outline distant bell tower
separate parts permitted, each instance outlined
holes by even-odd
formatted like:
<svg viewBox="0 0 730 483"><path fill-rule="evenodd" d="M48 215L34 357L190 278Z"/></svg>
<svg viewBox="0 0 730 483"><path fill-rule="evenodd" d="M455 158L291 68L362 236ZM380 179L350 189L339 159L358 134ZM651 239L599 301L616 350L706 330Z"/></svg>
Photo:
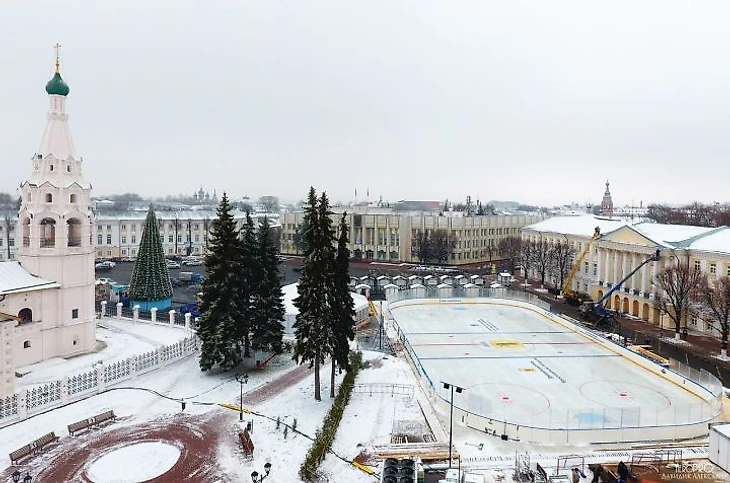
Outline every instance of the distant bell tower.
<svg viewBox="0 0 730 483"><path fill-rule="evenodd" d="M30 273L57 282L60 286L53 303L43 303L44 307L35 307L43 323L44 356L53 353L70 354L88 350L95 345L94 268L95 248L94 244L95 218L91 203L92 186L82 178L82 158L77 155L69 129L66 102L70 89L61 76L59 54L60 45L56 44L55 74L45 87L50 103L46 125L38 150L32 157L32 169L30 177L20 185L21 202L16 230L18 258L22 266Z"/></svg>
<svg viewBox="0 0 730 483"><path fill-rule="evenodd" d="M606 184L606 188L603 197L601 205L601 216L613 217L613 204L611 195L609 187L609 183L607 180Z"/></svg>

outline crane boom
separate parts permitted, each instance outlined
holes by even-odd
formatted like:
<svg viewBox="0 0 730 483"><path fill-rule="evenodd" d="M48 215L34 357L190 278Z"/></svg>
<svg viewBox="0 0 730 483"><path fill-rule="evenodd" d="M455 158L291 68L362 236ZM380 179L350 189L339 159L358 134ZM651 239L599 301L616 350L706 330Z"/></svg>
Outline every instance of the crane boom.
<svg viewBox="0 0 730 483"><path fill-rule="evenodd" d="M610 317L609 313L603 305L604 302L615 292L630 278L644 266L653 261L658 261L660 258L660 251L656 250L654 253L635 268L626 276L617 283L596 302L587 302L581 306L581 314L585 317L590 317L592 314L600 320Z"/></svg>
<svg viewBox="0 0 730 483"><path fill-rule="evenodd" d="M562 294L567 302L577 302L578 296L576 292L571 289L573 280L590 248L591 244L600 237L600 227L595 227L594 233L590 239L586 243L582 251L571 270L564 284Z"/></svg>

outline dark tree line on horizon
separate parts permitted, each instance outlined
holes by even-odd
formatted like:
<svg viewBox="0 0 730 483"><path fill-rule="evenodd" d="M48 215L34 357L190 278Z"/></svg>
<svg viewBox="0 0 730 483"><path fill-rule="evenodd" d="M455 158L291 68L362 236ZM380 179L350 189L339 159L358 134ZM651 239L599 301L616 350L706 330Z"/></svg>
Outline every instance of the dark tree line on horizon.
<svg viewBox="0 0 730 483"><path fill-rule="evenodd" d="M679 207L671 207L665 204L657 204L649 205L647 216L658 223L710 227L730 226L730 205L726 204L704 204L697 202Z"/></svg>

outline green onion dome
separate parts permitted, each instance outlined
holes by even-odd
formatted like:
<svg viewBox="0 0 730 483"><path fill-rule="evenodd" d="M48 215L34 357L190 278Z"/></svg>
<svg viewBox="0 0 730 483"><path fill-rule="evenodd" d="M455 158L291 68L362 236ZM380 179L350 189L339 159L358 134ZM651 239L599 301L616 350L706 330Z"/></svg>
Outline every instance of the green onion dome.
<svg viewBox="0 0 730 483"><path fill-rule="evenodd" d="M56 95L67 96L70 90L68 85L66 83L62 78L59 71L57 69L52 79L47 83L45 88L46 92L50 95Z"/></svg>

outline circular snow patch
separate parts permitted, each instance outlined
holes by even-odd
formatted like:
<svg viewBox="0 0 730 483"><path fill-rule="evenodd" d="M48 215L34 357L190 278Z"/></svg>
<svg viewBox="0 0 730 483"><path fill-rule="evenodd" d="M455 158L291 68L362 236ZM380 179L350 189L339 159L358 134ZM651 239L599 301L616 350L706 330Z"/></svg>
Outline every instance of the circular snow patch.
<svg viewBox="0 0 730 483"><path fill-rule="evenodd" d="M172 468L180 457L180 450L172 445L160 442L144 442L118 448L100 457L92 462L87 470L87 477L96 483L100 483L110 481L143 482L164 474Z"/></svg>

